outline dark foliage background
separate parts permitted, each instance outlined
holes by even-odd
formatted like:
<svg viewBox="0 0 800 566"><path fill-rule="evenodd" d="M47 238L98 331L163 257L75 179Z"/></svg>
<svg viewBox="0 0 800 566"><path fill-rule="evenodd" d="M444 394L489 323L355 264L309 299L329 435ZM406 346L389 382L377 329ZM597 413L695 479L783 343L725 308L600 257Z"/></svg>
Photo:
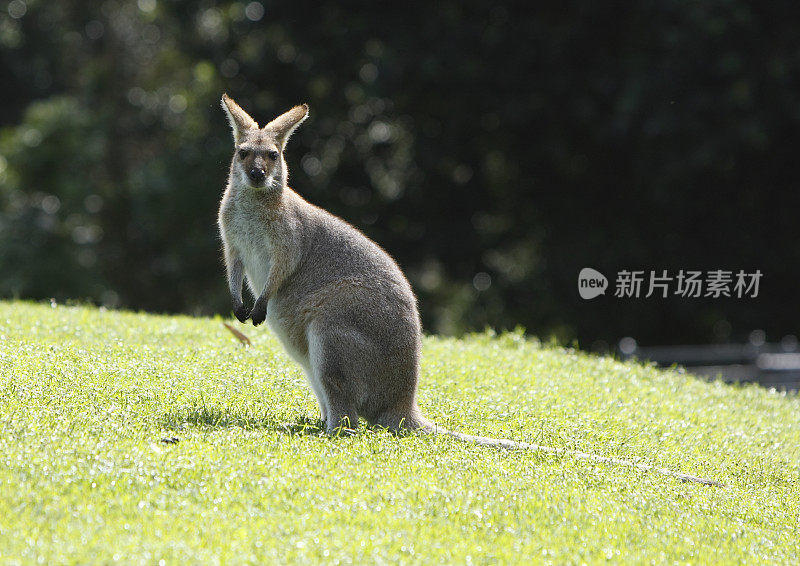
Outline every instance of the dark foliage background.
<svg viewBox="0 0 800 566"><path fill-rule="evenodd" d="M86 299L111 306L170 312L209 313L229 311L215 224L216 206L225 182L232 145L218 98L226 90L262 123L301 100L310 103L313 117L294 135L287 154L295 190L361 228L397 258L416 287L427 331L449 333L524 325L529 331L600 348L628 334L647 344L743 339L754 327L766 330L768 339L796 332L800 244L796 175L800 117L798 13L795 2L693 1L642 1L625 5L574 1L548 5L449 1L435 3L237 2L14 0L0 4L0 297ZM591 265L611 278L622 269L762 270L764 276L757 299L619 299L612 293L587 302L577 296L577 271Z"/></svg>

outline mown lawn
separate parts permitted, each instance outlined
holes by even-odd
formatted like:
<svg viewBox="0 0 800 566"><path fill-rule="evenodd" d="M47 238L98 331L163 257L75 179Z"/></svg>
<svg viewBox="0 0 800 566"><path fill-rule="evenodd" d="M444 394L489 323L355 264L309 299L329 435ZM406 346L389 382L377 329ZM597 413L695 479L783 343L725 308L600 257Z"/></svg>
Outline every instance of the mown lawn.
<svg viewBox="0 0 800 566"><path fill-rule="evenodd" d="M701 486L627 468L535 453L474 446L448 437L396 436L362 427L356 435L331 439L322 434L315 401L301 374L266 328L243 327L254 344L246 349L215 319L157 316L72 307L0 302L0 563L274 564L279 563L557 563L800 563L800 401L797 396L701 381L691 376L545 346L516 335L477 335L462 339L426 338L419 404L430 417L448 428L618 456L720 480L727 488Z"/></svg>

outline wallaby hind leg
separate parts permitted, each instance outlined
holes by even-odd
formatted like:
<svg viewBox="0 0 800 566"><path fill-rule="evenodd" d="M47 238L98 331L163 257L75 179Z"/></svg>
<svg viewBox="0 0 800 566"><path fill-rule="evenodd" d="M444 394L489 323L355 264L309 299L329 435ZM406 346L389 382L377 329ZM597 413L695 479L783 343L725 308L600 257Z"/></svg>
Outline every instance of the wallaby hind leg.
<svg viewBox="0 0 800 566"><path fill-rule="evenodd" d="M320 411L320 417L323 422L327 422L328 404L327 396L322 386L314 376L314 372L309 369L305 369L304 371L306 379L308 380L317 399Z"/></svg>
<svg viewBox="0 0 800 566"><path fill-rule="evenodd" d="M336 367L324 366L320 372L320 380L325 390L328 402L328 407L326 423L326 433L331 434L340 429L356 429L358 425L358 414L351 395L347 389L342 387L343 375Z"/></svg>
<svg viewBox="0 0 800 566"><path fill-rule="evenodd" d="M329 329L320 330L318 324L312 324L308 334L309 353L312 387L317 395L322 409L327 431L330 435L341 428L355 429L358 425L358 414L351 380L342 367L342 360L346 360L346 356L338 350L345 347L346 342Z"/></svg>

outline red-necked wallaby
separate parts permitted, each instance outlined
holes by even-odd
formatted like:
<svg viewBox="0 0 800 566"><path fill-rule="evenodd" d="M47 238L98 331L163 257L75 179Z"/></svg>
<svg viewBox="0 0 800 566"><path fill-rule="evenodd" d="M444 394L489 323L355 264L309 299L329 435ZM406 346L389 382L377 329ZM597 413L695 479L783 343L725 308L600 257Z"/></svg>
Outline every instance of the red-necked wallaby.
<svg viewBox="0 0 800 566"><path fill-rule="evenodd" d="M441 433L479 444L567 454L580 458L652 470L688 481L717 485L714 481L613 458L519 442L468 435L442 429L425 418L418 409L416 394L420 366L421 328L415 295L398 265L382 248L343 220L311 204L287 186L288 172L283 152L290 135L308 117L307 105L296 106L262 127L225 94L221 103L232 126L235 148L226 190L221 202L218 219L234 312L240 323L250 318L256 326L266 320L289 354L302 366L317 398L326 429L330 434L343 426L357 427L359 417L394 431L405 429ZM243 305L242 286L245 276L256 301L250 311Z"/></svg>

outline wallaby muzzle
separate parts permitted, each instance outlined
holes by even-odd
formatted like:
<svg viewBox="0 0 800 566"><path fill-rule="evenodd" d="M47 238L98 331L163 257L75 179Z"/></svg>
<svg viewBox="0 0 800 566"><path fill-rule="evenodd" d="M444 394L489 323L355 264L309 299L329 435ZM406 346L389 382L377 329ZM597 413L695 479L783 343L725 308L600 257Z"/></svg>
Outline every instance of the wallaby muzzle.
<svg viewBox="0 0 800 566"><path fill-rule="evenodd" d="M248 173L249 178L254 184L259 185L263 184L266 178L266 174L264 170L260 168L254 167Z"/></svg>

